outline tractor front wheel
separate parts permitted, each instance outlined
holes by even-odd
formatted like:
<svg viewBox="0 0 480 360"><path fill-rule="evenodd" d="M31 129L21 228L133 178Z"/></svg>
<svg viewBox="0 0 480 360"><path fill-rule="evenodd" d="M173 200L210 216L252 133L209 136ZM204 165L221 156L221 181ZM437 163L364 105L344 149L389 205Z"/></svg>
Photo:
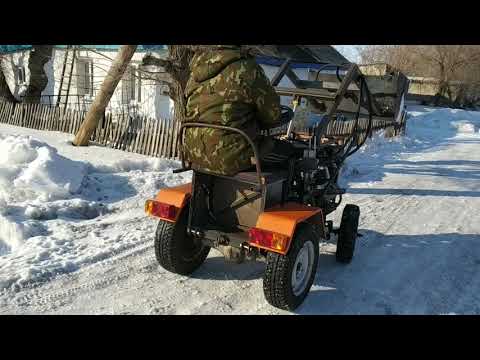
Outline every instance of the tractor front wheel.
<svg viewBox="0 0 480 360"><path fill-rule="evenodd" d="M342 217L341 225L339 231L337 244L336 257L337 262L349 264L352 261L354 254L358 230L360 211L358 206L348 204L345 208Z"/></svg>

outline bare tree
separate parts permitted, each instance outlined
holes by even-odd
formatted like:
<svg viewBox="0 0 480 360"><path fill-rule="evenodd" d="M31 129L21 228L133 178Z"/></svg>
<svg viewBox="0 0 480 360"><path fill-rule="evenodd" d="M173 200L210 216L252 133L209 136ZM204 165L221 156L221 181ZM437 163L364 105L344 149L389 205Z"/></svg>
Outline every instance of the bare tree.
<svg viewBox="0 0 480 360"><path fill-rule="evenodd" d="M218 47L218 45L168 45L168 58L162 59L148 55L144 57L143 64L157 66L163 68L165 72L169 75L169 80L158 81L169 86L169 96L175 102L174 114L175 121L184 121L186 104L185 89L190 76L190 64L195 53L202 51L209 51ZM250 45L241 45L241 51L247 53L251 51L254 46Z"/></svg>
<svg viewBox="0 0 480 360"><path fill-rule="evenodd" d="M185 89L190 76L190 63L196 51L208 49L208 46L200 45L168 45L168 57L164 59L157 58L150 55L146 56L143 61L144 65L150 65L163 68L170 78L159 82L169 86L169 90L168 94L174 102L174 120L182 122L185 117L186 100Z"/></svg>
<svg viewBox="0 0 480 360"><path fill-rule="evenodd" d="M439 83L439 95L447 97L452 103L455 99L455 94L453 90L452 82L462 82L466 85L471 82L470 75L475 68L479 66L480 58L480 50L478 46L460 45L436 45L432 46L417 46L413 47L412 52L425 61L431 72L432 76L438 79ZM467 88L463 86L463 91Z"/></svg>
<svg viewBox="0 0 480 360"><path fill-rule="evenodd" d="M43 66L49 61L52 56L53 46L51 45L34 45L29 57L28 67L30 72L30 76L29 83L26 90L25 96L23 101L26 103L40 103L42 91L45 89L48 83L48 78Z"/></svg>
<svg viewBox="0 0 480 360"><path fill-rule="evenodd" d="M3 64L1 55L0 57L0 100L10 102L14 102L14 103L18 102L17 100L12 93L10 87L9 87L5 77Z"/></svg>
<svg viewBox="0 0 480 360"><path fill-rule="evenodd" d="M51 58L53 49L53 45L34 45L29 55L28 66L30 74L29 81L23 101L27 103L39 103L41 99L41 94L48 84L48 78L43 67ZM9 88L5 78L5 69L2 63L0 74L0 98L6 101L18 103L19 101L14 96Z"/></svg>
<svg viewBox="0 0 480 360"><path fill-rule="evenodd" d="M405 73L412 75L418 70L418 61L411 51L410 46L400 45L368 45L358 49L362 64L382 63L386 63L396 69L400 70Z"/></svg>
<svg viewBox="0 0 480 360"><path fill-rule="evenodd" d="M377 45L364 47L360 51L362 62L369 63L384 62L388 64L410 76L432 77L438 80L439 84L437 103L440 98L444 97L448 98L450 102L455 102L459 96L463 97L470 93L479 87L480 73L479 75L480 59L480 46L462 45Z"/></svg>

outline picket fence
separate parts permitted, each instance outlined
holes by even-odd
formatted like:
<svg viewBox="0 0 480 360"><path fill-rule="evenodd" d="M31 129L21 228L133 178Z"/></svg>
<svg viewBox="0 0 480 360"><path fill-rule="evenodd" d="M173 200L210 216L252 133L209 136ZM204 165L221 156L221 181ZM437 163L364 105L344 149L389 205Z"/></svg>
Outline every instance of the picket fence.
<svg viewBox="0 0 480 360"><path fill-rule="evenodd" d="M105 146L126 151L157 157L174 158L179 158L176 139L180 127L178 123L168 119L156 119L138 116L133 118L127 114L118 114L106 113L95 132L91 136L90 141ZM66 108L49 106L42 104L17 104L6 102L0 102L0 123L25 127L38 130L56 131L73 134L77 133L87 112Z"/></svg>

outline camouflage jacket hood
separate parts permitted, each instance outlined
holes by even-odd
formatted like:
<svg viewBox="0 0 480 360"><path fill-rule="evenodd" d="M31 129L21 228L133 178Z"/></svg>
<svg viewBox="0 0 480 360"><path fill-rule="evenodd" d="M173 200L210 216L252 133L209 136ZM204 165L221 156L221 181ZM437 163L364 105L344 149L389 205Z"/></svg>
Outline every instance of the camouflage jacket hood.
<svg viewBox="0 0 480 360"><path fill-rule="evenodd" d="M234 46L222 46L215 50L204 52L194 57L192 65L192 76L195 81L199 83L206 81L220 74L226 67L235 62L244 58L239 48L235 48Z"/></svg>

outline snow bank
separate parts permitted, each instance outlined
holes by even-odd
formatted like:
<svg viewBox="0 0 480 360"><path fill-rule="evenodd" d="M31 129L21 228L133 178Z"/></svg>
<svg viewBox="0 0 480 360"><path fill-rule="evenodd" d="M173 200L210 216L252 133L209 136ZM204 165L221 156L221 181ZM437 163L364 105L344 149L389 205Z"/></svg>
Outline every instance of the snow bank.
<svg viewBox="0 0 480 360"><path fill-rule="evenodd" d="M433 108L414 106L409 109L409 118L407 124L407 135L419 139L439 140L453 137L462 133L475 133L480 126L480 112L474 111L468 111L456 109L440 108Z"/></svg>
<svg viewBox="0 0 480 360"><path fill-rule="evenodd" d="M28 137L11 135L6 137L0 136L0 197L9 202L16 202L28 200L33 201L45 201L64 198L78 191L86 171L86 164L70 160L58 155L57 150L51 146Z"/></svg>
<svg viewBox="0 0 480 360"><path fill-rule="evenodd" d="M70 160L58 155L56 149L31 137L10 135L6 136L0 135L0 205L2 209L0 213L0 239L2 251L17 249L27 238L38 234L29 222L23 222L24 214L27 218L33 215L32 209L36 206L51 201L68 198L79 190L87 168L86 164Z"/></svg>
<svg viewBox="0 0 480 360"><path fill-rule="evenodd" d="M379 131L372 136L358 152L346 160L341 172L340 186L348 187L348 183L355 181L370 182L381 181L385 175L382 167L386 163L391 162L398 158L400 154L409 151L420 143L417 139L410 137L400 137L386 138L384 131Z"/></svg>
<svg viewBox="0 0 480 360"><path fill-rule="evenodd" d="M126 159L122 159L117 161L110 165L97 165L91 167L91 171L104 173L119 172L127 172L140 170L141 171L170 171L171 169L180 168L181 165L179 161L165 159L155 158L143 160Z"/></svg>
<svg viewBox="0 0 480 360"><path fill-rule="evenodd" d="M440 145L445 141L456 136L462 136L476 133L480 125L480 112L441 108L433 108L418 106L410 106L408 110L408 116L406 136L391 138L385 138L383 132L379 132L369 139L363 148L347 160L342 171L341 184L346 187L348 183L356 181L369 182L374 182L383 180L387 172L386 168L406 153L411 153L423 149Z"/></svg>
<svg viewBox="0 0 480 360"><path fill-rule="evenodd" d="M474 134L475 132L475 125L466 121L459 121L461 122L456 122L452 123L452 126L457 129L458 133Z"/></svg>
<svg viewBox="0 0 480 360"><path fill-rule="evenodd" d="M143 208L145 199L153 197L160 188L190 181L190 173L174 175L171 170L180 166L179 162L162 159L155 159L101 147L74 148L58 134L35 132L43 141L27 136L12 135L10 131L17 131L6 127L0 129L4 134L0 134L0 289L18 289L22 286L45 280L57 274L72 272L83 266L111 257L115 254L132 248L145 241L145 232L154 233L154 228L146 231L144 227L151 227L155 224L145 216Z"/></svg>

